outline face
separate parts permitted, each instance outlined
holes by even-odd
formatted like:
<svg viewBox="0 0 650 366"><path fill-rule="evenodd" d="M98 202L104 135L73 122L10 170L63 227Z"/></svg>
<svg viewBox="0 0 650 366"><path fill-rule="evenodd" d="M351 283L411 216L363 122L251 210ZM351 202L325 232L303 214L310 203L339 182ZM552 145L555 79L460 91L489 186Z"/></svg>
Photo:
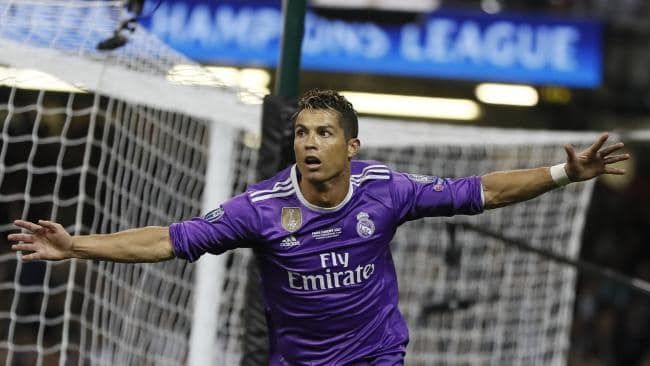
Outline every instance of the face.
<svg viewBox="0 0 650 366"><path fill-rule="evenodd" d="M345 134L340 122L337 112L326 110L306 110L300 112L296 119L294 127L294 149L298 168L303 178L313 183L319 183L326 182L350 170L350 160L359 150L359 140L355 138L346 139Z"/></svg>

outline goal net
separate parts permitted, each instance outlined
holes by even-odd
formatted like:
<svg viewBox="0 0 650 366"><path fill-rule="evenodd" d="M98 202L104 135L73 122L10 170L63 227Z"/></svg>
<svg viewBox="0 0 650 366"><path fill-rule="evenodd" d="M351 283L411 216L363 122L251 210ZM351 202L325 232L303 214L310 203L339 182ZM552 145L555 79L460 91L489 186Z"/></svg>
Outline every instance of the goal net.
<svg viewBox="0 0 650 366"><path fill-rule="evenodd" d="M97 261L77 261L25 263L10 250L5 235L14 230L13 219L58 221L72 234L106 233L150 225L164 225L197 215L231 195L235 169L251 170L248 166L234 167L236 152L246 141L244 131L258 130L260 107L241 103L242 97L250 98L255 91L225 86L222 80L167 47L139 27L124 47L106 53L95 50L98 43L110 36L125 16L122 1L0 1L0 212L0 365L179 365L188 362L190 340L194 335L196 266L177 261L155 264L120 264ZM205 189L206 179L211 179L209 191ZM47 89L37 89L46 81Z"/></svg>
<svg viewBox="0 0 650 366"><path fill-rule="evenodd" d="M400 306L410 327L411 342L407 354L407 364L418 365L556 365L566 363L574 295L575 270L512 247L468 229L457 229L453 239L445 226L450 222L468 223L571 258L578 256L582 227L593 186L591 182L570 185L521 204L486 212L478 216L447 219L426 219L409 223L399 229L392 245L400 283ZM368 131L374 134L382 130L371 147L365 149L364 155L391 162L396 170L456 177L502 170L547 166L567 159L561 144L571 142L583 147L595 140L596 135L555 132L540 132L416 125L386 122L381 126ZM399 133L405 139L400 143L389 137Z"/></svg>
<svg viewBox="0 0 650 366"><path fill-rule="evenodd" d="M200 214L253 181L258 153L259 107L242 103L242 96L250 96L251 90L228 87L218 78L168 48L139 28L124 47L107 53L94 49L125 18L120 1L42 1L0 1L0 72L0 118L0 364L13 365L178 365L190 362L194 329L204 325L195 315L202 298L197 289L198 267L178 260L157 264L117 264L98 261L79 261L23 263L17 254L9 252L6 240L14 219L50 219L61 223L73 234L104 233L148 225L164 225ZM417 365L514 364L562 364L566 359L575 273L569 269L519 251L465 229L459 229L453 244L443 225L451 219L427 219L403 225L392 244L400 282L401 307L412 333L406 362ZM589 134L499 130L363 119L359 128L363 143L362 158L381 160L396 170L441 176L459 176L551 164L564 160L562 143L586 144L595 137ZM576 257L592 182L559 189L530 202L468 218L457 218L568 256ZM263 316L246 312L260 299L246 297L246 286L257 278L250 273L251 251L240 250L222 255L218 267L226 270L210 285L218 290L220 299L207 309L216 312L210 359L211 364L238 365L246 354L251 362L264 363L265 343ZM24 84L44 75L15 73L33 68L54 76L77 91L34 90ZM447 260L452 246L458 260Z"/></svg>

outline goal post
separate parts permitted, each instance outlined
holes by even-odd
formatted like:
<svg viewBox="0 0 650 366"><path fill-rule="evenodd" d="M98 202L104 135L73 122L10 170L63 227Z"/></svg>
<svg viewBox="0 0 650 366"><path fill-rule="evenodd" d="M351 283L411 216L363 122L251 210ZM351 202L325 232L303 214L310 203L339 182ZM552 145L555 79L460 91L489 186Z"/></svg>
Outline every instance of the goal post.
<svg viewBox="0 0 650 366"><path fill-rule="evenodd" d="M219 325L219 316L218 306L221 302L221 297L225 267L225 256L205 255L196 262L194 293L191 334L187 360L187 365L196 366L228 363L228 355L224 353L219 354L214 346ZM203 193L202 204L204 209L213 209L232 195L233 156L235 152L236 130L227 125L220 128L210 128L208 144L209 148L205 180L208 184Z"/></svg>

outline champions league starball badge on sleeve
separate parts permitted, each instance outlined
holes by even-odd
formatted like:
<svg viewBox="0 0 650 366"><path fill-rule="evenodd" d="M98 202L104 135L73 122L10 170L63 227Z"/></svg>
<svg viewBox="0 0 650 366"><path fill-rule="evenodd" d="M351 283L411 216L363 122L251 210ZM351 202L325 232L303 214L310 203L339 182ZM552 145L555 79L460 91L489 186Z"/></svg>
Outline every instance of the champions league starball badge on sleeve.
<svg viewBox="0 0 650 366"><path fill-rule="evenodd" d="M212 223L213 223L219 220L223 217L225 211L223 207L223 206L220 205L219 207L211 211L204 215L204 219Z"/></svg>
<svg viewBox="0 0 650 366"><path fill-rule="evenodd" d="M434 182L437 178L438 177L428 176L429 175L416 174L408 173L407 175L409 179L419 183L429 183Z"/></svg>
<svg viewBox="0 0 650 366"><path fill-rule="evenodd" d="M407 175L409 179L418 183L427 184L431 183L435 183L432 188L435 192L440 192L444 190L444 183L443 185L444 180L438 177L419 174L414 174L408 173Z"/></svg>
<svg viewBox="0 0 650 366"><path fill-rule="evenodd" d="M364 238L368 238L373 234L375 230L375 226L372 220L369 219L369 214L365 212L361 212L356 216L357 222L356 228L358 235Z"/></svg>

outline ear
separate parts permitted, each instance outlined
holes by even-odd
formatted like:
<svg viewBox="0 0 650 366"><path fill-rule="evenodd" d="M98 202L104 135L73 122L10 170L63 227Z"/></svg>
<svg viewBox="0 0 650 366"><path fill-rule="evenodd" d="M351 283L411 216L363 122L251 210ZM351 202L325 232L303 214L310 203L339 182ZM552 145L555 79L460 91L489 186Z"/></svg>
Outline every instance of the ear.
<svg viewBox="0 0 650 366"><path fill-rule="evenodd" d="M360 148L361 143L359 139L357 138L352 138L348 140L347 149L348 147L348 158L350 159L355 156L358 152Z"/></svg>

